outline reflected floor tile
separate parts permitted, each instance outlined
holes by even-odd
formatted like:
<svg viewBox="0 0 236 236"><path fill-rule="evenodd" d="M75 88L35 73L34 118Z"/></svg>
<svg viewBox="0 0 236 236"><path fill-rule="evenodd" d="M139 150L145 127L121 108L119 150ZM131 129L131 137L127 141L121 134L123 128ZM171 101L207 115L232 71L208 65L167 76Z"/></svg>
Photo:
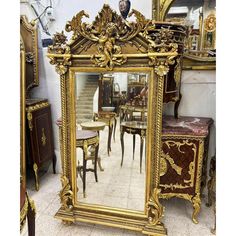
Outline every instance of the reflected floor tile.
<svg viewBox="0 0 236 236"><path fill-rule="evenodd" d="M106 206L122 208L126 208L125 209L127 208L127 204L128 200L127 198L118 197L114 197L105 195L103 199L103 200L102 204Z"/></svg>
<svg viewBox="0 0 236 236"><path fill-rule="evenodd" d="M128 209L143 211L144 211L145 207L145 199L143 198L144 199L140 198L138 199L136 198L132 199L128 199Z"/></svg>

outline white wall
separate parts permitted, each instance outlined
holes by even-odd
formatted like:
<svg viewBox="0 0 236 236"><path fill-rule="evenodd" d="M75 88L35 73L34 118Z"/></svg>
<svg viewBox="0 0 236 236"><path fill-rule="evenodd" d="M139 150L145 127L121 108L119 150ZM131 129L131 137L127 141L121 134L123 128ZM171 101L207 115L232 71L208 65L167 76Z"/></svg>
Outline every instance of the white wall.
<svg viewBox="0 0 236 236"><path fill-rule="evenodd" d="M216 131L215 127L216 119L216 75L215 71L193 71L183 71L182 75L181 92L183 96L181 102L179 106L179 116L184 116L210 117L214 120L214 124L211 129L210 143L209 150L209 157L213 156L215 153L215 137ZM164 106L165 108L165 114L173 114L173 102Z"/></svg>
<svg viewBox="0 0 236 236"><path fill-rule="evenodd" d="M182 90L183 98L180 107L180 115L206 116L215 118L215 71L184 71L182 80L183 82ZM39 65L40 69L39 72L40 86L32 91L32 97L48 98L49 101L52 107L52 116L55 145L55 150L57 157L57 172L61 169L60 165L58 128L55 123L56 119L61 116L61 104L59 75L55 71L55 67L49 64L48 58L46 57L47 49L42 47L39 40ZM58 0L53 2L54 12L56 19L55 21L49 24L49 32L53 34L58 31L61 32L64 28L66 21L71 20L74 15L81 10L84 10L91 15L89 19L94 20L94 18L101 9L104 2L109 3L112 8L118 11L118 0L105 1L103 0ZM151 4L152 0L132 0L132 4L131 8L134 8L142 12L147 18L151 18ZM36 18L28 4L21 4L21 14L24 14L28 16L29 20ZM44 38L48 37L40 29L40 37ZM46 5L49 1L42 0L42 4ZM210 140L214 142L214 138Z"/></svg>

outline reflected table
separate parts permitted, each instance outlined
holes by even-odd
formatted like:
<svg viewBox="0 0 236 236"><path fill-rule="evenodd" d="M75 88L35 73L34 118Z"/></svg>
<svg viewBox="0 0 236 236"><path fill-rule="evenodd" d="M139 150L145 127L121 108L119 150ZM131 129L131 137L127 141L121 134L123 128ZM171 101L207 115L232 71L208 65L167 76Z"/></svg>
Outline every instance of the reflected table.
<svg viewBox="0 0 236 236"><path fill-rule="evenodd" d="M89 171L94 172L96 182L98 182L97 173L97 163L98 153L99 139L98 134L96 131L82 130L76 130L76 147L78 147L82 149L83 151L83 165L81 166L78 165L78 173L79 171L81 178L82 176L83 184L83 192L85 198L86 196L86 191L85 193L86 187L86 172ZM91 146L95 147L95 153L94 158L88 155L88 147L89 147ZM95 169L87 168L87 161L89 160L94 160L94 168ZM83 174L81 177L81 170L83 170Z"/></svg>
<svg viewBox="0 0 236 236"><path fill-rule="evenodd" d="M89 122L84 122L79 125L82 127L83 130L97 131L98 133L98 137L100 133L99 132L105 128L106 124L106 123L98 121L93 121ZM101 159L98 155L97 159L99 168L101 171L105 171L104 170L101 165ZM94 157L95 153L95 150L93 149L89 150L91 151L91 158ZM99 149L99 144L98 146L98 151Z"/></svg>
<svg viewBox="0 0 236 236"><path fill-rule="evenodd" d="M117 121L116 116L117 114L114 112L97 112L99 113L94 113L94 118L93 116L94 121L97 121L104 122L109 129L108 137L107 148L108 157L110 155L111 147L111 140L113 128L113 123L114 125L114 129L113 138L115 142L115 134Z"/></svg>
<svg viewBox="0 0 236 236"><path fill-rule="evenodd" d="M140 145L140 173L142 173L142 162L143 146L144 140L146 136L147 124L146 122L130 121L125 121L127 122L122 122L120 126L120 138L122 151L122 155L121 166L123 165L124 151L124 133L132 134L133 136L133 158L134 160L135 146L135 136L136 134L140 136L141 140Z"/></svg>

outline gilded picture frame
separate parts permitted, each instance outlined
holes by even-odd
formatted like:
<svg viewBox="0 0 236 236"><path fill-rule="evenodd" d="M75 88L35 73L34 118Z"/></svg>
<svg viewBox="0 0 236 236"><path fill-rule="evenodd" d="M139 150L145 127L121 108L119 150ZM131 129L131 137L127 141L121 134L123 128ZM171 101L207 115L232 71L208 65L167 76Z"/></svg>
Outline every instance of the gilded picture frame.
<svg viewBox="0 0 236 236"><path fill-rule="evenodd" d="M65 30L74 33L69 43L63 31L54 35L53 45L49 46L47 55L52 65L55 65L56 71L60 76L61 92L61 109L62 113L61 144L62 174L61 178L62 188L59 194L61 201L61 206L55 217L69 224L77 221L93 223L137 231L141 232L145 235L167 235L167 231L161 220L164 209L159 200L159 181L161 141L162 115L164 82L169 70L169 66L174 64L176 60L181 58L181 50L179 50L179 44L183 44L186 33L184 27L180 27L176 28L175 25L154 23L152 20L148 20L139 12L133 9L129 16L133 15L136 19L136 22L129 22L125 21L114 11L109 6L105 4L92 24L84 23L82 17L88 17L87 13L81 11L66 24ZM75 131L76 127L75 104L75 82L75 72L92 72L101 73L122 72L133 73L144 72L150 75L149 81L150 85L148 104L149 112L147 134L147 148L145 209L143 212L132 210L78 202L77 191L80 191L77 186L76 179L76 144ZM153 38L155 37L166 42L159 44ZM148 35L152 34L152 40Z"/></svg>

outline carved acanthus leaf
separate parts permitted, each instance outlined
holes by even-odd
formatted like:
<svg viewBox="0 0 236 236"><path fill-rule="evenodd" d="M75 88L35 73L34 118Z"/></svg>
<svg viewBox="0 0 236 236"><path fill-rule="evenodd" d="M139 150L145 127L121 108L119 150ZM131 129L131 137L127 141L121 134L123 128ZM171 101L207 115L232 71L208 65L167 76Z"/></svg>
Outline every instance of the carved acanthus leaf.
<svg viewBox="0 0 236 236"><path fill-rule="evenodd" d="M149 224L153 226L156 225L161 222L162 221L160 221L163 215L164 211L164 207L160 204L159 199L160 189L156 188L154 188L154 189L149 200L147 204L148 214L148 218Z"/></svg>
<svg viewBox="0 0 236 236"><path fill-rule="evenodd" d="M62 175L61 177L62 189L59 194L61 202L62 208L69 211L70 209L71 211L72 202L73 192L71 190L71 186L70 186L68 178L66 176Z"/></svg>

